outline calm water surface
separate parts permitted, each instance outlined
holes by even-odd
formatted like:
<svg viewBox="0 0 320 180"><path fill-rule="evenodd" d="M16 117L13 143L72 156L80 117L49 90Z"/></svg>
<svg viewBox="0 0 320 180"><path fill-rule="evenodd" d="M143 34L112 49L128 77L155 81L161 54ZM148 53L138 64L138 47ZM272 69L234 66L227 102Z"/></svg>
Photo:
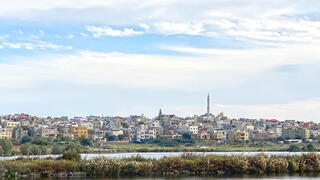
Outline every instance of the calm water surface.
<svg viewBox="0 0 320 180"><path fill-rule="evenodd" d="M167 178L157 177L137 178L134 177L130 178L68 178L68 179L73 180L77 179L84 180L169 180L173 179L178 180L212 180L210 179L219 180L245 180L243 179L256 180L262 179L267 180L275 180L279 179L284 180L288 179L295 180L295 179L302 180L313 180L320 179L320 175L310 174L298 175L294 174L296 175L274 176L276 175L262 176L244 175L244 176L224 177L212 177L214 176L206 177L175 177ZM38 180L55 180L60 178L42 178ZM66 180L67 180L67 178L61 178Z"/></svg>

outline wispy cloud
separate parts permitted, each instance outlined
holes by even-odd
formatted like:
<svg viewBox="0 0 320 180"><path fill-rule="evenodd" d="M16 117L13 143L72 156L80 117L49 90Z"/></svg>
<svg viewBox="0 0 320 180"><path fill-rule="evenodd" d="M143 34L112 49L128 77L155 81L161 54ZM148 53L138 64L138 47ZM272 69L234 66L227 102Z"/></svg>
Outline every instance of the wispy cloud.
<svg viewBox="0 0 320 180"><path fill-rule="evenodd" d="M72 34L70 34L65 37L68 39L73 39L75 36Z"/></svg>
<svg viewBox="0 0 320 180"><path fill-rule="evenodd" d="M7 42L3 42L3 45L9 48L16 49L25 48L23 49L33 50L34 48L33 44L31 43L15 43Z"/></svg>
<svg viewBox="0 0 320 180"><path fill-rule="evenodd" d="M85 38L89 37L89 35L85 33L81 32L79 34L83 37L87 37Z"/></svg>
<svg viewBox="0 0 320 180"><path fill-rule="evenodd" d="M72 46L66 46L54 44L49 42L42 41L38 41L35 43L22 43L8 42L4 42L2 43L4 47L10 48L13 49L24 49L28 50L43 49L41 50L47 49L51 49L55 50L64 49L69 50L67 49L72 49Z"/></svg>
<svg viewBox="0 0 320 180"><path fill-rule="evenodd" d="M263 118L268 119L291 120L296 120L313 121L317 122L320 115L320 113L318 110L320 107L320 101L319 97L314 99L311 99L299 101L293 101L285 103L279 104L265 104L245 105L237 104L239 105L225 104L214 104L212 108L214 112L212 113L217 114L221 112L225 112L228 117L235 118L251 118L258 119ZM187 106L169 106L164 110L170 112L174 112L178 115L183 116L191 116L195 114L203 114L205 111L205 106L191 106L185 105Z"/></svg>
<svg viewBox="0 0 320 180"><path fill-rule="evenodd" d="M227 0L223 2L218 1L204 0L200 2L179 0L165 1L144 2L140 0L126 1L113 1L103 2L98 0L87 2L80 0L71 0L67 2L62 2L50 3L45 0L37 3L26 3L20 0L13 0L4 4L0 10L0 16L21 19L25 18L37 21L48 20L89 23L102 24L107 26L88 26L89 30L93 32L95 37L112 36L131 36L143 33L132 28L117 29L113 29L112 25L118 26L142 27L146 32L164 34L179 34L213 36L230 36L238 38L246 38L259 40L278 41L300 41L305 42L319 40L319 19L312 18L312 14L318 14L319 10L319 1L315 0L309 0L308 2L284 0L280 2L275 0L269 1L264 0L257 2L246 0L239 2L232 0ZM69 13L66 17L64 12ZM84 16L79 16L79 14L84 14Z"/></svg>
<svg viewBox="0 0 320 180"><path fill-rule="evenodd" d="M148 27L147 30L152 33L169 34L177 34L196 35L201 35L205 30L202 23L196 23L192 22L190 23L168 22L155 22L150 25L146 25L145 23L144 27Z"/></svg>
<svg viewBox="0 0 320 180"><path fill-rule="evenodd" d="M89 25L91 26L86 26L86 29L90 32L91 32L93 37L97 38L109 36L115 36L122 37L129 36L140 35L144 33L141 31L135 31L134 29L130 28L125 28L121 30L117 29L112 29L111 27L105 26L93 26Z"/></svg>

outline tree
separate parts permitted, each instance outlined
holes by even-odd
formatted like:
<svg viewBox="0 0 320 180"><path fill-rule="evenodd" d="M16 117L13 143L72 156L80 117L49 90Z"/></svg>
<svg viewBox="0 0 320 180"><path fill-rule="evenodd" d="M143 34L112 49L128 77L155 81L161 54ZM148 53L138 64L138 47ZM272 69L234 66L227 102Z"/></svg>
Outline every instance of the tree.
<svg viewBox="0 0 320 180"><path fill-rule="evenodd" d="M91 144L91 143L90 139L82 137L80 140L80 144L84 146L90 146Z"/></svg>
<svg viewBox="0 0 320 180"><path fill-rule="evenodd" d="M182 136L182 138L187 139L191 140L189 139L191 139L191 135L188 133L183 133Z"/></svg>
<svg viewBox="0 0 320 180"><path fill-rule="evenodd" d="M11 141L6 139L2 139L1 141L0 139L0 146L1 146L3 150L3 154L8 155L10 154L13 148L12 142Z"/></svg>
<svg viewBox="0 0 320 180"><path fill-rule="evenodd" d="M70 142L65 148L66 151L73 150L78 151L76 152L80 152L80 146L79 148L80 145L76 143L72 142Z"/></svg>
<svg viewBox="0 0 320 180"><path fill-rule="evenodd" d="M107 140L110 141L115 141L115 136L108 136Z"/></svg>
<svg viewBox="0 0 320 180"><path fill-rule="evenodd" d="M0 146L0 155L3 155L4 153L3 148L2 150L2 146Z"/></svg>
<svg viewBox="0 0 320 180"><path fill-rule="evenodd" d="M118 135L118 140L121 141L125 138L124 137L123 135Z"/></svg>
<svg viewBox="0 0 320 180"><path fill-rule="evenodd" d="M78 153L74 150L70 150L65 152L64 152L61 158L65 160L78 161L82 160L81 159L81 157L79 153Z"/></svg>
<svg viewBox="0 0 320 180"><path fill-rule="evenodd" d="M123 127L124 128L129 128L129 125L126 123L125 122L121 122L121 124Z"/></svg>
<svg viewBox="0 0 320 180"><path fill-rule="evenodd" d="M35 155L40 155L41 154L41 150L37 145L34 145L30 146L30 151L29 149L30 154Z"/></svg>
<svg viewBox="0 0 320 180"><path fill-rule="evenodd" d="M41 154L44 155L48 153L48 151L47 146L39 146L40 150L41 150Z"/></svg>
<svg viewBox="0 0 320 180"><path fill-rule="evenodd" d="M20 148L20 152L24 155L30 155L30 143L27 143L23 144Z"/></svg>
<svg viewBox="0 0 320 180"><path fill-rule="evenodd" d="M32 141L32 138L29 136L26 136L22 137L22 138L20 142L22 144L24 144Z"/></svg>
<svg viewBox="0 0 320 180"><path fill-rule="evenodd" d="M57 145L53 146L51 153L54 154L62 154L64 150L64 147L60 145Z"/></svg>
<svg viewBox="0 0 320 180"><path fill-rule="evenodd" d="M38 145L42 145L47 146L48 145L48 141L45 139L35 138L32 142L32 144Z"/></svg>

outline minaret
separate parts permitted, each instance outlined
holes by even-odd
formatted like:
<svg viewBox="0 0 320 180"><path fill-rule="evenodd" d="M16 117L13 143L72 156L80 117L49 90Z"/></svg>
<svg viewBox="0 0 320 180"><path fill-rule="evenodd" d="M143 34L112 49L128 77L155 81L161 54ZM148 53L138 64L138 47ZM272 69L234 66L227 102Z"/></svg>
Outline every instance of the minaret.
<svg viewBox="0 0 320 180"><path fill-rule="evenodd" d="M159 115L157 116L162 116L162 110L160 109L159 111Z"/></svg>
<svg viewBox="0 0 320 180"><path fill-rule="evenodd" d="M207 115L211 114L210 113L210 96L208 92L207 101Z"/></svg>

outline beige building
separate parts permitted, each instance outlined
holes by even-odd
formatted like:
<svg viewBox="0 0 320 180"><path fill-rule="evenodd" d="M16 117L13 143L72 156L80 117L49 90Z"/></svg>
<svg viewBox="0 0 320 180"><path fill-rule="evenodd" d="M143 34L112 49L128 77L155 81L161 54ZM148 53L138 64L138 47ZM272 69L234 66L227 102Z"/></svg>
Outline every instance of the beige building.
<svg viewBox="0 0 320 180"><path fill-rule="evenodd" d="M58 133L56 129L41 128L41 138L54 138L56 137Z"/></svg>
<svg viewBox="0 0 320 180"><path fill-rule="evenodd" d="M82 138L80 137L88 138L88 127L78 126L72 126L71 129L71 133L73 134L74 138Z"/></svg>
<svg viewBox="0 0 320 180"><path fill-rule="evenodd" d="M246 131L230 131L232 132L228 132L227 135L227 140L230 141L240 142L241 141L245 141L249 140L249 133Z"/></svg>
<svg viewBox="0 0 320 180"><path fill-rule="evenodd" d="M12 121L6 121L5 124L5 126L9 128L20 127L21 122L20 124L20 122Z"/></svg>
<svg viewBox="0 0 320 180"><path fill-rule="evenodd" d="M0 128L0 139L11 139L12 137L12 129L4 128Z"/></svg>

